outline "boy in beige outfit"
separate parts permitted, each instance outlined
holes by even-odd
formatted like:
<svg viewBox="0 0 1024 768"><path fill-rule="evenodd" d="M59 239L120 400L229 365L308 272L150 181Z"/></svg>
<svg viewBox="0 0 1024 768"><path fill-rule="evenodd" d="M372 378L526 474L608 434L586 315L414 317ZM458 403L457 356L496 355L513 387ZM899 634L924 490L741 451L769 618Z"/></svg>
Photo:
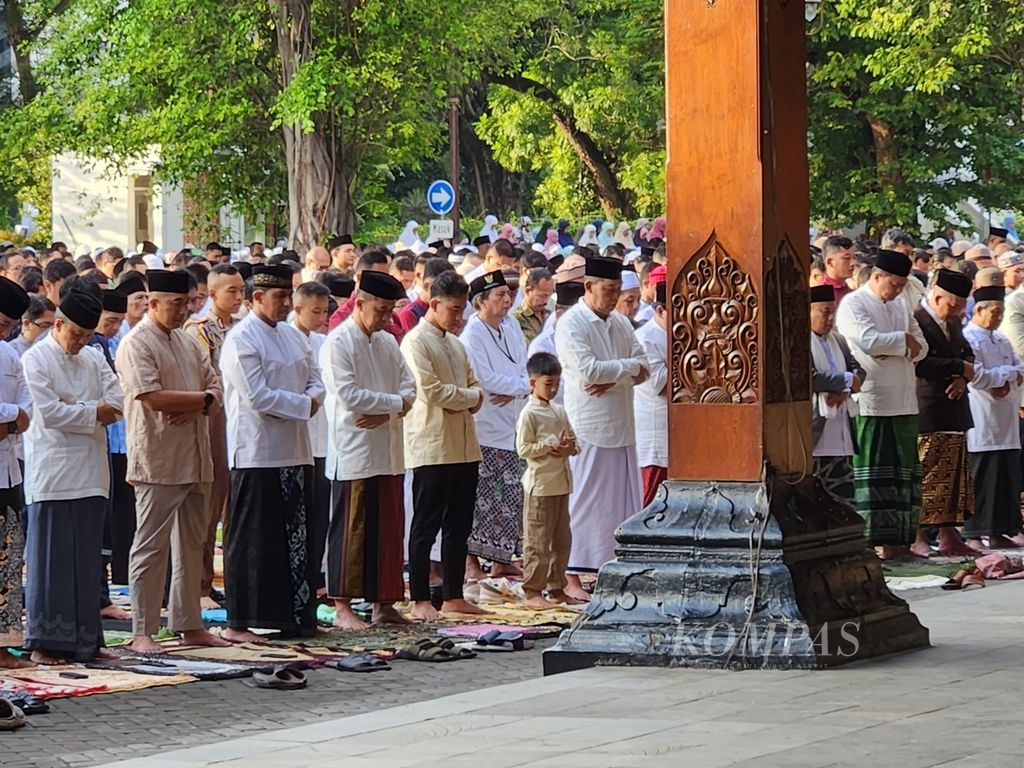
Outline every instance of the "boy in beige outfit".
<svg viewBox="0 0 1024 768"><path fill-rule="evenodd" d="M564 409L552 401L559 389L561 367L556 356L540 351L529 358L527 367L532 393L517 422L516 446L519 456L527 460L527 468L522 479L524 490L524 589L527 608L542 610L560 604L581 602L565 594L565 577L572 541L569 519L568 504L572 481L568 458L578 453L577 441Z"/></svg>

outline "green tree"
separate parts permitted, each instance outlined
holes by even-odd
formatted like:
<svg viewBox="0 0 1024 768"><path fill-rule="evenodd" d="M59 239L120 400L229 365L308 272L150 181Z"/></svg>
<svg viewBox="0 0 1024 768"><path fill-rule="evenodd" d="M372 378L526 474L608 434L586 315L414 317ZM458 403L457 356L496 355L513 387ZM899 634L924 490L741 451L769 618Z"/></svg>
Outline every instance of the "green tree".
<svg viewBox="0 0 1024 768"><path fill-rule="evenodd" d="M540 26L519 69L509 67L487 74L491 84L489 110L478 122L478 133L491 147L497 160L512 170L535 170L541 175L534 206L554 214L574 218L602 212L607 217L634 216L638 209L655 212L664 206L664 36L661 0L574 0L553 8Z"/></svg>
<svg viewBox="0 0 1024 768"><path fill-rule="evenodd" d="M1024 64L1019 53L1024 45L1024 22L1018 0L833 0L824 6L824 27L811 41L809 59L811 200L813 216L831 226L866 220L872 232L892 223L915 227L918 209L933 221L956 223L955 204L973 198L986 207L1024 207L1024 128L1021 111L1024 100Z"/></svg>
<svg viewBox="0 0 1024 768"><path fill-rule="evenodd" d="M484 60L493 65L514 57L513 48L490 47L491 30L500 24L512 38L528 39L533 21L544 10L542 0L455 0L441 13L423 0L112 0L79 0L49 27L37 47L37 96L18 112L18 139L4 143L3 151L46 153L69 150L117 164L133 159L155 146L161 148L157 176L168 181L201 182L213 207L227 202L246 213L264 213L287 198L291 244L303 249L332 232L354 229L361 200L374 201L395 169L416 169L425 158L438 154L446 124L443 117L450 85L459 88L476 78Z"/></svg>

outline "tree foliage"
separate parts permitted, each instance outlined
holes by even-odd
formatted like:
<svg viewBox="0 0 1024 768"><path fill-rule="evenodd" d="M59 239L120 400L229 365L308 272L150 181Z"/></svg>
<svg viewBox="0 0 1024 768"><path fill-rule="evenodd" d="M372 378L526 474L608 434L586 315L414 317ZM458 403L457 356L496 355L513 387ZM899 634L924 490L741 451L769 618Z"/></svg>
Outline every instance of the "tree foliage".
<svg viewBox="0 0 1024 768"><path fill-rule="evenodd" d="M1024 121L1024 65L1019 53L1024 42L1024 23L1018 0L833 0L825 5L823 33L811 39L809 86L813 215L826 223L845 225L865 219L873 230L895 222L915 227L918 209L930 220L958 224L955 204L972 198L985 207L1024 208Z"/></svg>
<svg viewBox="0 0 1024 768"><path fill-rule="evenodd" d="M511 169L531 169L541 176L534 203L539 210L574 219L600 213L609 217L661 210L664 204L664 39L661 0L576 0L552 7L519 71L491 77L490 110L478 123L478 132L491 146L497 159Z"/></svg>

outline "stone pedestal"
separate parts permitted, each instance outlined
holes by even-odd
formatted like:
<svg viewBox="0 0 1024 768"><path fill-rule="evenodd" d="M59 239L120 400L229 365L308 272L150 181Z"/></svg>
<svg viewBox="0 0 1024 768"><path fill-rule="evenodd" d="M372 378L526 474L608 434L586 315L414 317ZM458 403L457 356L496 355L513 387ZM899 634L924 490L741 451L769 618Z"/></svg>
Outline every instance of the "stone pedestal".
<svg viewBox="0 0 1024 768"><path fill-rule="evenodd" d="M811 433L812 400L808 284L808 180L804 0L666 0L668 269L668 359L669 477L652 506L629 518L618 531L617 559L602 567L590 611L544 655L546 673L596 664L701 665L724 667L824 667L928 644L928 635L906 605L887 591L879 562L868 548L859 516L827 495L813 476Z"/></svg>
<svg viewBox="0 0 1024 768"><path fill-rule="evenodd" d="M761 482L667 482L649 507L625 522L618 531L617 559L602 567L589 611L544 654L545 675L601 664L648 666L691 666L745 668L818 668L928 645L928 634L905 604L886 588L880 562L866 545L860 517L834 502L812 478L791 485L777 475Z"/></svg>

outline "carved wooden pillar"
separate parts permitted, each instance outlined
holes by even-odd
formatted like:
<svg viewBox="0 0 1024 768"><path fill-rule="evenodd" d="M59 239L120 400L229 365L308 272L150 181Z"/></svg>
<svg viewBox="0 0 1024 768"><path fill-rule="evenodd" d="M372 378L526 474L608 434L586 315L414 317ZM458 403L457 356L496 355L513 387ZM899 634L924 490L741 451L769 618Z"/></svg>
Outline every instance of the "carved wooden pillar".
<svg viewBox="0 0 1024 768"><path fill-rule="evenodd" d="M860 517L833 500L812 476L810 435L811 397L807 274L809 263L804 3L800 0L666 0L668 155L667 182L671 300L670 351L670 477L651 506L626 521L617 532L617 559L603 566L588 613L545 654L546 673L602 663L617 664L731 666L820 666L927 645L927 633L906 606L886 589L880 564L865 542Z"/></svg>

